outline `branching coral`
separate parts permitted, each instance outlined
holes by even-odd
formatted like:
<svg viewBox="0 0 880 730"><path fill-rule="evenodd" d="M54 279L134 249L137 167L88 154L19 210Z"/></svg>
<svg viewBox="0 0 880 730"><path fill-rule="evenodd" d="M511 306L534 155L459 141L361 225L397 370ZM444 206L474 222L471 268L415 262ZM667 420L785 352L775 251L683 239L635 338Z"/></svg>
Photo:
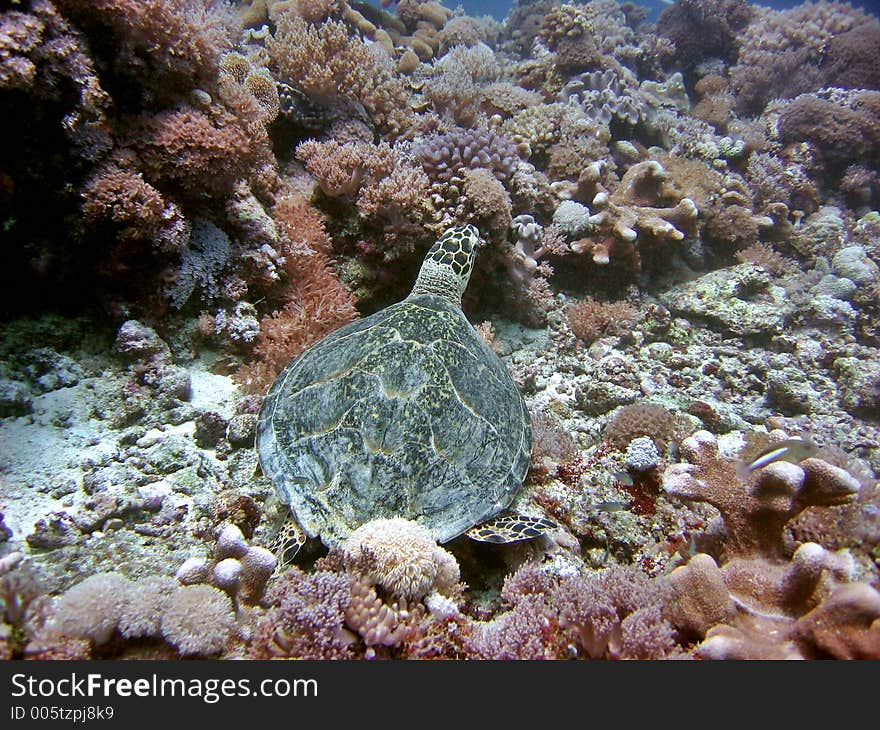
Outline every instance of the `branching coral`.
<svg viewBox="0 0 880 730"><path fill-rule="evenodd" d="M589 252L595 263L607 263L610 257L608 238L613 238L630 245L638 241L639 247L659 242L681 240L687 235L695 235L698 211L695 204L671 181L660 163L652 160L635 164L626 171L614 192L609 194L600 181L602 166L590 166L579 182L597 212L590 216L590 222L594 229L586 239L573 243L571 249L577 253Z"/></svg>
<svg viewBox="0 0 880 730"><path fill-rule="evenodd" d="M248 655L254 658L344 659L351 656L351 645L355 638L345 627L345 614L350 602L349 579L345 575L319 571L309 575L292 566L272 585L264 600L270 608L256 621L248 646Z"/></svg>
<svg viewBox="0 0 880 730"><path fill-rule="evenodd" d="M322 107L344 112L355 117L361 107L376 125L393 136L400 134L410 125L412 114L404 85L397 77L393 63L384 48L378 44L368 45L356 38L351 37L345 24L328 21L317 27L311 26L294 14L286 13L277 17L275 33L267 41L267 48L281 81L304 92L312 102Z"/></svg>
<svg viewBox="0 0 880 730"><path fill-rule="evenodd" d="M710 556L700 555L673 571L671 579L680 598L680 623L704 639L696 652L707 658L771 658L824 655L877 657L875 636L880 629L880 594L865 584L840 585L849 581L849 568L845 555L830 553L816 543L804 543L791 553L782 535L786 523L811 505L831 506L846 503L859 491L859 483L845 471L813 456L797 464L778 461L746 475L734 463L719 456L716 438L703 430L685 440L681 449L690 462L668 466L662 480L667 493L689 500L709 502L719 509L724 526L725 560L720 568Z"/></svg>

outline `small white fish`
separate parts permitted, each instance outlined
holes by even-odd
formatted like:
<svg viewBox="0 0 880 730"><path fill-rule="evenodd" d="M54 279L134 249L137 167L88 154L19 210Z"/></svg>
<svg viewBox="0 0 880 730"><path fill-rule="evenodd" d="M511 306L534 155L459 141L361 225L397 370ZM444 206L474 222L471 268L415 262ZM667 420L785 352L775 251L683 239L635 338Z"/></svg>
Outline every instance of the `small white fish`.
<svg viewBox="0 0 880 730"><path fill-rule="evenodd" d="M820 448L814 442L800 438L793 438L773 444L763 451L753 460L745 466L745 472L751 473L776 461L787 461L793 463L797 463L816 454Z"/></svg>
<svg viewBox="0 0 880 730"><path fill-rule="evenodd" d="M594 504L592 506L595 510L609 513L627 510L631 507L631 502L611 501L607 501Z"/></svg>

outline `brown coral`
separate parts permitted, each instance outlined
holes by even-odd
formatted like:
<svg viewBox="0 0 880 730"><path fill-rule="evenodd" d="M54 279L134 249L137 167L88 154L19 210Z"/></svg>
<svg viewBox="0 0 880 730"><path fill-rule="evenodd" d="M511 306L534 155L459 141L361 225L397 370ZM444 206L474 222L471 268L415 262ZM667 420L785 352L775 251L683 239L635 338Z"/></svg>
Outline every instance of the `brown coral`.
<svg viewBox="0 0 880 730"><path fill-rule="evenodd" d="M254 361L242 367L236 374L236 380L251 392L259 392L265 389L288 362L312 344L357 316L352 294L339 280L333 272L327 254L330 244L317 213L306 202L283 198L276 206L275 215L289 243L286 248L284 269L287 279L287 287L284 291L279 308L261 320L259 337L254 348Z"/></svg>
<svg viewBox="0 0 880 730"><path fill-rule="evenodd" d="M835 169L864 160L880 163L880 91L861 91L847 92L831 89L816 94L804 94L789 102L783 109L778 121L780 138L787 143L801 143L807 141L817 146L828 168Z"/></svg>
<svg viewBox="0 0 880 730"><path fill-rule="evenodd" d="M633 307L625 302L600 302L588 297L582 301L567 308L566 313L569 325L576 336L585 343L589 344L600 337L610 334L619 334L629 326L635 318L637 313Z"/></svg>
<svg viewBox="0 0 880 730"><path fill-rule="evenodd" d="M191 108L146 115L135 128L135 143L142 161L145 176L157 185L172 186L187 196L198 197L206 192L223 197L231 193L234 183L253 171L263 151L259 140L230 113L224 110L213 113L207 113Z"/></svg>
<svg viewBox="0 0 880 730"><path fill-rule="evenodd" d="M623 176L613 193L609 193L601 182L604 166L596 163L587 167L579 180L579 187L598 211L589 217L593 229L588 238L571 247L576 252L591 251L590 242L601 243L604 238L612 236L624 244L643 246L668 241L676 241L696 233L698 211L694 201L682 192L658 161L650 160L633 164ZM594 261L607 257L609 247L605 244L599 252L592 250Z"/></svg>
<svg viewBox="0 0 880 730"><path fill-rule="evenodd" d="M685 440L681 449L691 463L668 466L663 481L666 492L689 500L708 501L720 510L726 530L724 540L726 559L719 567L709 555L698 555L672 573L671 580L679 596L678 625L703 639L696 654L705 658L789 658L829 656L844 658L876 656L876 639L880 624L880 594L865 584L849 584L849 565L845 555L830 553L816 543L804 543L791 553L785 546L782 532L787 522L810 505L835 505L851 500L860 485L846 472L814 457L797 464L774 462L752 475L738 474L734 463L719 457L715 437L704 430Z"/></svg>
<svg viewBox="0 0 880 730"><path fill-rule="evenodd" d="M675 426L674 414L664 407L659 405L647 403L640 403L622 407L614 416L605 429L604 438L614 445L618 450L624 450L632 440L641 436L648 436L653 440L659 451L663 452L667 444L673 437Z"/></svg>
<svg viewBox="0 0 880 730"><path fill-rule="evenodd" d="M360 104L377 125L392 135L398 135L410 126L412 114L404 85L396 75L394 65L384 48L378 44L368 45L359 39L351 37L345 24L329 20L319 26L311 26L296 15L288 13L277 17L275 34L267 40L267 48L282 81L304 92L312 102L326 108L349 108L354 112Z"/></svg>

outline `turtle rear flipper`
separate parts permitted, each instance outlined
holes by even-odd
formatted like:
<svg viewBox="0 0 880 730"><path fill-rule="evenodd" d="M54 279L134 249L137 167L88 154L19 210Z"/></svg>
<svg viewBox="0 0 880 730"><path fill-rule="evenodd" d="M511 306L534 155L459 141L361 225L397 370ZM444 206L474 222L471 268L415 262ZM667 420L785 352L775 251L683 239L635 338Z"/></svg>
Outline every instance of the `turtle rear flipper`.
<svg viewBox="0 0 880 730"><path fill-rule="evenodd" d="M556 523L546 518L521 514L512 514L494 518L473 527L465 533L469 538L478 541L498 544L514 542L538 537L557 527Z"/></svg>
<svg viewBox="0 0 880 730"><path fill-rule="evenodd" d="M306 536L291 512L287 517L269 548L272 553L276 556L278 569L289 566L306 541Z"/></svg>

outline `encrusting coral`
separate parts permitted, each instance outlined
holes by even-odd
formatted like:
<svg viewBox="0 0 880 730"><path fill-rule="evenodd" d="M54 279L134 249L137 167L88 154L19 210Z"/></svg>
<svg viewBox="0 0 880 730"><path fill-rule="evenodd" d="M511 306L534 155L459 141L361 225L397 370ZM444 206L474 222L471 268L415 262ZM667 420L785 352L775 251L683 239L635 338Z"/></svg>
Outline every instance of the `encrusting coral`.
<svg viewBox="0 0 880 730"><path fill-rule="evenodd" d="M596 264L607 264L621 244L631 251L637 242L639 250L658 242L679 241L696 232L698 210L693 201L674 185L659 162L649 160L632 165L624 174L615 190L609 193L601 183L602 166L593 164L579 179L579 185L596 211L589 218L591 229L589 235L570 244L575 253L588 253Z"/></svg>

